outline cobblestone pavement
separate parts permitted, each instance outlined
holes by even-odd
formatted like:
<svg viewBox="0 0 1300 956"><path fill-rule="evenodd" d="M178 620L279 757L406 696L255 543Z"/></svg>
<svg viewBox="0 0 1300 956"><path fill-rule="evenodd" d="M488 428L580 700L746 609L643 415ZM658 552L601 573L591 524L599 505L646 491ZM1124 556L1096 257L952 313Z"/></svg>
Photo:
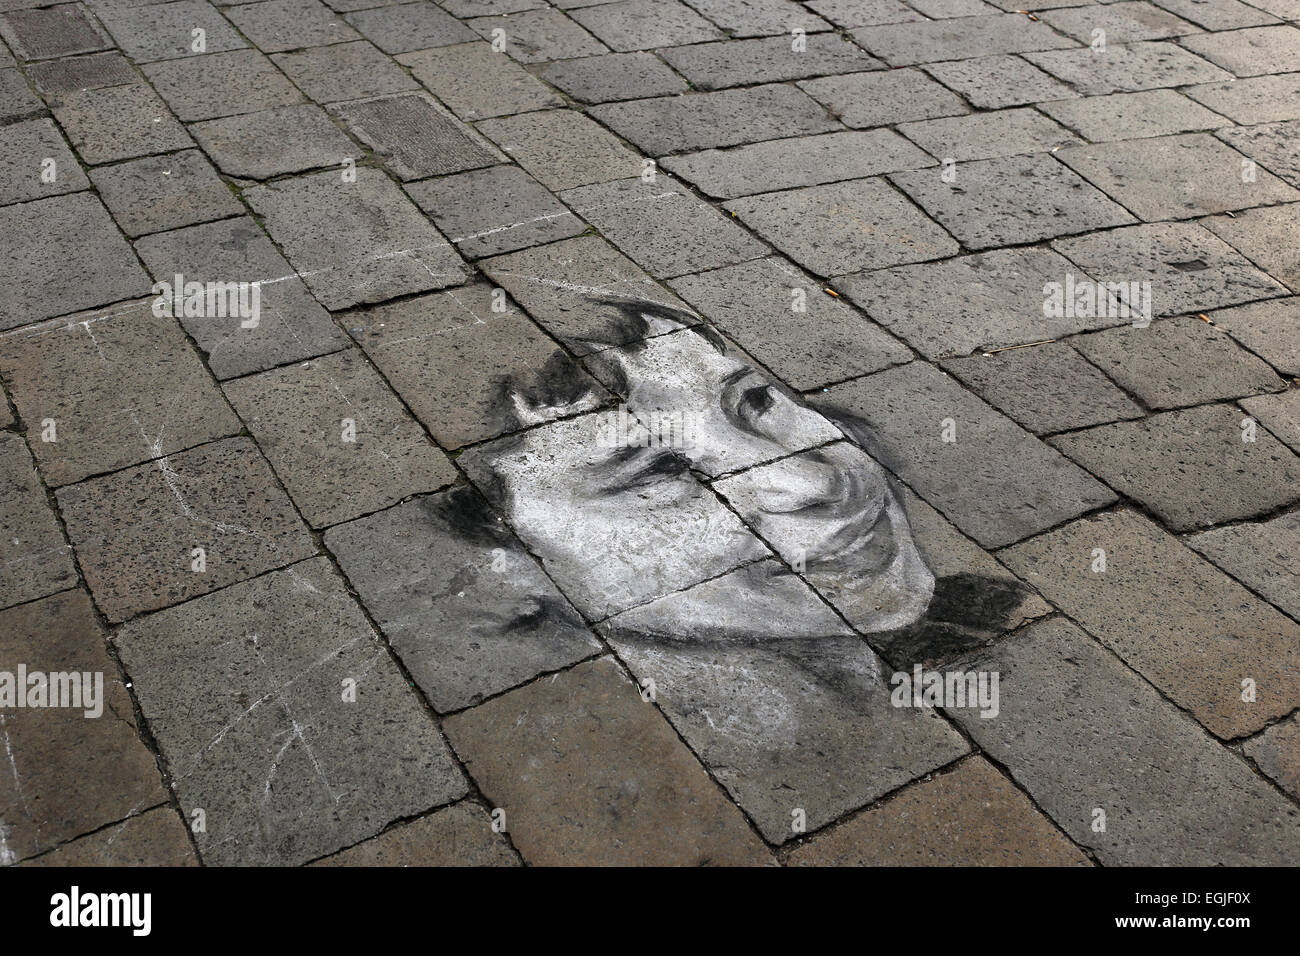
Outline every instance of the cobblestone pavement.
<svg viewBox="0 0 1300 956"><path fill-rule="evenodd" d="M1295 0L613 0L256 0L0 2L0 785L0 864L1300 864L1300 3Z"/></svg>

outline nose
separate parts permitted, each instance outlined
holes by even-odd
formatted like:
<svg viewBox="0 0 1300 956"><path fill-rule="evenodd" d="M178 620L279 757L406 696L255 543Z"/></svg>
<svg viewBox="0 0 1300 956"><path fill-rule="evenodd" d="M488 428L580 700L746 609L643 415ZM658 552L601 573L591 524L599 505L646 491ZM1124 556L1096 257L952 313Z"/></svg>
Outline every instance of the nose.
<svg viewBox="0 0 1300 956"><path fill-rule="evenodd" d="M761 494L761 508L771 514L786 514L838 503L844 499L848 482L842 471L819 455L813 454L798 460L791 460L782 468L773 471Z"/></svg>

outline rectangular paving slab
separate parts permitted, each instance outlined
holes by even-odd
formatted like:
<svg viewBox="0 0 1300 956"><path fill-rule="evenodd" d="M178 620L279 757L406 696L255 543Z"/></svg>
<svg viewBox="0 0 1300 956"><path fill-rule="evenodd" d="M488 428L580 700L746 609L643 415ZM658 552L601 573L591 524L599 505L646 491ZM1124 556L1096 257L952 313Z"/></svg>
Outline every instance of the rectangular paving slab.
<svg viewBox="0 0 1300 956"><path fill-rule="evenodd" d="M686 81L654 54L641 51L625 53L615 53L575 59L559 60L546 65L537 75L582 103L598 103L669 95L687 91L689 87Z"/></svg>
<svg viewBox="0 0 1300 956"><path fill-rule="evenodd" d="M189 122L251 112L304 102L304 97L268 58L257 50L239 50L147 64L142 69L150 82L181 121Z"/></svg>
<svg viewBox="0 0 1300 956"><path fill-rule="evenodd" d="M869 51L894 67L995 54L1023 53L1028 51L1047 50L1076 46L1076 42L1055 32L1045 22L1033 21L1022 15L1009 13L984 16L871 26L852 31L851 35Z"/></svg>
<svg viewBox="0 0 1300 956"><path fill-rule="evenodd" d="M412 75L440 100L465 121L563 106L563 99L509 58L494 51L489 43L479 41L398 55L397 61L410 68Z"/></svg>
<svg viewBox="0 0 1300 956"><path fill-rule="evenodd" d="M1027 53L1026 59L1088 96L1227 81L1232 75L1174 44L1167 42L1138 42L1140 43L1107 45L1104 51L1094 51L1090 46L1077 49Z"/></svg>
<svg viewBox="0 0 1300 956"><path fill-rule="evenodd" d="M964 711L956 716L981 747L1011 775L1074 841L1092 851L1105 865L1194 866L1293 864L1300 859L1300 812L1233 753L1213 741L1197 725L1068 621L1058 618L1041 624L963 663L966 668L999 671L1001 707L998 718L985 720ZM1104 814L1104 830L1095 827L1099 810Z"/></svg>
<svg viewBox="0 0 1300 956"><path fill-rule="evenodd" d="M615 2L573 9L569 15L616 51L624 52L722 39L725 35L716 27L679 0L619 0Z"/></svg>
<svg viewBox="0 0 1300 956"><path fill-rule="evenodd" d="M409 93L347 103L333 109L350 130L400 179L409 180L442 175L493 165L505 158L483 138L434 102L427 94Z"/></svg>
<svg viewBox="0 0 1300 956"><path fill-rule="evenodd" d="M1110 490L926 362L916 362L831 388L814 400L819 407L860 417L878 444L872 453L952 522L986 548L997 548L1040 532L1070 518L1115 501Z"/></svg>
<svg viewBox="0 0 1300 956"><path fill-rule="evenodd" d="M418 85L394 61L366 41L359 41L329 45L273 55L272 60L308 97L320 104L324 104L415 89Z"/></svg>
<svg viewBox="0 0 1300 956"><path fill-rule="evenodd" d="M96 12L125 54L137 63L185 57L204 52L214 53L243 48L248 45L231 24L207 0L176 0L147 6L97 5ZM197 29L202 31L201 47L195 48L200 39L192 32Z"/></svg>
<svg viewBox="0 0 1300 956"><path fill-rule="evenodd" d="M244 214L245 210L202 153L195 149L158 157L148 157L92 170L90 178L119 225L128 236L136 236Z"/></svg>
<svg viewBox="0 0 1300 956"><path fill-rule="evenodd" d="M164 607L311 556L316 550L305 527L250 439L239 437L217 442L58 490L57 497L74 547L97 605L111 621L122 621L141 612Z"/></svg>
<svg viewBox="0 0 1300 956"><path fill-rule="evenodd" d="M918 121L899 125L899 131L935 157L960 161L987 159L1052 150L1081 142L1075 135L1033 109L1006 109L992 112Z"/></svg>
<svg viewBox="0 0 1300 956"><path fill-rule="evenodd" d="M89 181L51 120L46 117L6 125L4 138L0 145L0 205L38 199L89 188Z"/></svg>
<svg viewBox="0 0 1300 956"><path fill-rule="evenodd" d="M1051 100L1060 100L1078 96L1074 91L1018 56L1004 54L930 64L924 67L926 72L962 95L977 109L994 110Z"/></svg>
<svg viewBox="0 0 1300 956"><path fill-rule="evenodd" d="M1215 216L1200 221L1204 226L1246 256L1271 276L1295 290L1300 290L1300 248L1288 240L1300 223L1300 202L1275 207L1246 210L1233 216ZM1285 349L1285 339L1274 342L1274 348Z"/></svg>
<svg viewBox="0 0 1300 956"><path fill-rule="evenodd" d="M804 81L797 85L826 107L847 126L855 128L875 127L909 121L964 114L971 111L960 97L918 69L895 69L886 71L861 73Z"/></svg>
<svg viewBox="0 0 1300 956"><path fill-rule="evenodd" d="M516 117L488 120L478 124L478 129L549 189L559 190L640 175L643 165L642 159L585 115L571 110L551 110L526 114Z"/></svg>
<svg viewBox="0 0 1300 956"><path fill-rule="evenodd" d="M1212 313L1212 319L1217 327L1225 330L1238 341L1266 360L1281 373L1293 377L1300 377L1300 298L1290 297L1249 304Z"/></svg>
<svg viewBox="0 0 1300 956"><path fill-rule="evenodd" d="M1177 90L1157 89L1131 93L1116 93L1040 104L1038 108L1095 143L1134 140L1231 125L1225 118L1191 100ZM1096 151L1081 147L1070 152L1079 156L1102 155ZM1141 147L1138 143L1125 144L1132 151Z"/></svg>
<svg viewBox="0 0 1300 956"><path fill-rule="evenodd" d="M789 36L676 46L660 51L664 60L699 90L715 90L735 86L782 81L884 68L881 63L836 33L806 35L798 49Z"/></svg>
<svg viewBox="0 0 1300 956"><path fill-rule="evenodd" d="M48 503L30 454L21 437L10 433L0 433L0 608L19 604L75 585L77 578L70 548L66 544L55 516Z"/></svg>
<svg viewBox="0 0 1300 956"><path fill-rule="evenodd" d="M193 147L192 140L161 99L146 84L131 84L116 87L71 91L50 100L51 109L71 144L85 163L92 165Z"/></svg>
<svg viewBox="0 0 1300 956"><path fill-rule="evenodd" d="M1295 548L1300 542L1300 516L1293 512L1260 522L1238 524L1190 535L1182 539L1192 548L1236 579L1247 585L1293 618L1300 618L1300 572L1294 560Z"/></svg>
<svg viewBox="0 0 1300 956"><path fill-rule="evenodd" d="M583 621L482 497L470 487L464 487L409 502L371 516L329 530L326 543L415 681L439 713L463 709L545 673L565 668L602 650Z"/></svg>
<svg viewBox="0 0 1300 956"><path fill-rule="evenodd" d="M609 52L609 48L559 10L548 8L468 20L467 24L485 39L504 41L506 54L521 63L535 63L566 58L596 55Z"/></svg>
<svg viewBox="0 0 1300 956"><path fill-rule="evenodd" d="M743 815L722 793L652 703L646 703L612 660L605 657L529 685L445 721L449 738L490 803L505 810L508 833L525 860L535 865L764 865L773 862L767 848L749 828Z"/></svg>
<svg viewBox="0 0 1300 956"><path fill-rule="evenodd" d="M1300 118L1300 74L1285 74L1277 76L1265 76L1192 86L1182 91L1188 96L1238 123L1246 125Z"/></svg>
<svg viewBox="0 0 1300 956"><path fill-rule="evenodd" d="M452 806L385 831L378 836L314 863L315 866L355 867L438 866L521 866L517 855L508 845L503 835L494 832L492 820L482 807L469 800L464 800Z"/></svg>
<svg viewBox="0 0 1300 956"><path fill-rule="evenodd" d="M171 783L188 819L201 809L205 827L194 835L205 862L212 865L298 865L373 836L389 823L456 800L466 793L466 784L438 730L328 561L321 557L134 622L117 634L116 644L170 772Z"/></svg>

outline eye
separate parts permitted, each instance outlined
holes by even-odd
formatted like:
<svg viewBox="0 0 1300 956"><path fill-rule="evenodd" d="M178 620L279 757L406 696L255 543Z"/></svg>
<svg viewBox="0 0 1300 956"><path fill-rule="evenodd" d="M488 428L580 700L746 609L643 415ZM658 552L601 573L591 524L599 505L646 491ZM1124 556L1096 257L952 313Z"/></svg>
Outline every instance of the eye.
<svg viewBox="0 0 1300 956"><path fill-rule="evenodd" d="M761 384L747 388L742 394L738 403L738 410L743 416L752 420L761 416L771 408L774 403L774 393L770 385Z"/></svg>

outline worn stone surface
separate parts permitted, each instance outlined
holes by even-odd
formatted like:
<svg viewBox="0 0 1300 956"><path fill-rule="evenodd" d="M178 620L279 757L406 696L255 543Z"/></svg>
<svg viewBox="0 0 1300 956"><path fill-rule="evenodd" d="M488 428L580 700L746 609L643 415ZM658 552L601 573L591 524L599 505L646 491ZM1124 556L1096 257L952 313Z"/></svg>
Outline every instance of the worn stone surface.
<svg viewBox="0 0 1300 956"><path fill-rule="evenodd" d="M1274 18L1259 7L1236 0L1158 0L1157 5L1209 30L1228 30L1276 22Z"/></svg>
<svg viewBox="0 0 1300 956"><path fill-rule="evenodd" d="M1032 242L1061 235L1132 223L1135 218L1092 185L1048 155L1039 154L961 163L953 168L957 179L948 183L938 168L891 174L890 179L971 250Z"/></svg>
<svg viewBox="0 0 1300 956"><path fill-rule="evenodd" d="M100 5L95 12L122 50L135 62L140 63L185 57L195 55L193 29L204 30L204 50L209 53L217 53L247 47L247 43L213 5L203 0L173 0L167 3L144 6Z"/></svg>
<svg viewBox="0 0 1300 956"><path fill-rule="evenodd" d="M206 864L301 864L373 836L389 823L460 798L467 786L439 733L326 559L316 559L136 621L117 634L116 644L170 772L172 785L187 817L196 806L205 809L206 832L194 835ZM355 683L354 700L339 690L349 679ZM191 706L196 696L205 701L202 709Z"/></svg>
<svg viewBox="0 0 1300 956"><path fill-rule="evenodd" d="M571 11L570 16L615 51L623 52L722 39L724 34L685 4L674 0L620 0L616 2L578 8Z"/></svg>
<svg viewBox="0 0 1300 956"><path fill-rule="evenodd" d="M653 682L656 700L689 743L754 820L768 841L779 843L793 838L792 810L803 809L811 829L965 753L966 743L935 715L890 706L886 670L877 657L790 572L774 562L763 562L624 613L601 628L640 683ZM692 623L690 644L674 638L684 620ZM828 683L813 675L834 674Z"/></svg>
<svg viewBox="0 0 1300 956"><path fill-rule="evenodd" d="M6 607L28 601L73 586L77 581L71 555L55 517L48 504L31 456L20 436L0 433L0 489L3 493L0 497L0 606Z"/></svg>
<svg viewBox="0 0 1300 956"><path fill-rule="evenodd" d="M1300 74L1287 74L1278 76L1265 76L1192 86L1184 90L1186 95L1238 123L1246 125L1300 118Z"/></svg>
<svg viewBox="0 0 1300 956"><path fill-rule="evenodd" d="M17 69L2 69L0 73L0 120L11 122L18 119L37 116L45 112L44 103L30 88L26 77Z"/></svg>
<svg viewBox="0 0 1300 956"><path fill-rule="evenodd" d="M58 490L59 507L96 603L111 621L120 621L142 612L173 604L310 556L316 551L307 531L251 441L234 437ZM192 552L202 548L202 561Z"/></svg>
<svg viewBox="0 0 1300 956"><path fill-rule="evenodd" d="M384 52L394 54L426 49L474 40L475 33L449 13L437 6L425 3L406 3L363 10L347 14L345 19Z"/></svg>
<svg viewBox="0 0 1300 956"><path fill-rule="evenodd" d="M1238 77L1243 77L1300 71L1300 30L1291 24L1194 35L1182 41L1187 48L1226 69Z"/></svg>
<svg viewBox="0 0 1300 956"><path fill-rule="evenodd" d="M410 184L405 188L411 197L465 257L472 258L500 254L575 236L588 230L587 224L572 212L552 193L516 165L502 165Z"/></svg>
<svg viewBox="0 0 1300 956"><path fill-rule="evenodd" d="M154 315L153 299L113 305L102 312L81 313L23 329L7 337L0 346L0 368L21 415L34 426L34 439L52 422L52 441L34 440L31 446L50 485L66 485L95 474L112 471L239 432L241 427L186 340L178 324L168 314Z"/></svg>
<svg viewBox="0 0 1300 956"><path fill-rule="evenodd" d="M1300 299L1292 297L1264 301L1215 312L1211 315L1217 327L1223 329L1252 351L1261 356L1283 374L1293 377L1300 377Z"/></svg>
<svg viewBox="0 0 1300 956"><path fill-rule="evenodd" d="M1289 391L1273 395L1245 398L1240 403L1245 409L1276 436L1294 450L1300 453L1300 401L1297 397L1300 393L1293 388Z"/></svg>
<svg viewBox="0 0 1300 956"><path fill-rule="evenodd" d="M794 50L789 36L670 47L662 52L663 59L698 90L715 90L742 85L800 79L815 76L849 73L884 68L882 64L838 34L827 33L806 36L803 49Z"/></svg>
<svg viewBox="0 0 1300 956"><path fill-rule="evenodd" d="M1202 220L1202 224L1273 276L1294 290L1300 290L1300 249L1288 240L1300 223L1300 204L1294 203L1275 207L1246 210L1233 216L1216 216ZM1286 340L1276 341L1274 347L1284 349Z"/></svg>
<svg viewBox="0 0 1300 956"><path fill-rule="evenodd" d="M663 278L734 264L766 254L768 248L708 204L699 200L667 177L657 177L649 183L639 177L565 191L559 196L568 206L594 226L608 240L653 276Z"/></svg>
<svg viewBox="0 0 1300 956"><path fill-rule="evenodd" d="M578 666L552 680L540 681L445 721L450 739L488 799L507 810L511 839L526 861L535 865L583 864L690 865L769 865L771 855L654 707L644 702L616 665L606 658Z"/></svg>
<svg viewBox="0 0 1300 956"><path fill-rule="evenodd" d="M493 51L489 43L475 42L437 48L403 55L397 57L426 88L465 121L562 106L561 98L507 57Z"/></svg>
<svg viewBox="0 0 1300 956"><path fill-rule="evenodd" d="M400 824L369 840L317 862L318 866L399 867L516 866L521 865L502 837L491 830L492 821L482 808L467 800L408 823Z"/></svg>
<svg viewBox="0 0 1300 956"><path fill-rule="evenodd" d="M142 808L156 806L167 799L154 757L139 738L129 694L105 648L103 632L85 593L74 589L0 612L0 659L10 671L25 663L28 672L100 674L101 696L88 708L84 697L68 699L66 707L6 707L0 718L0 734L5 744L7 772L0 777L0 819L4 819L4 842L0 844L0 863L11 864L124 818Z"/></svg>
<svg viewBox="0 0 1300 956"><path fill-rule="evenodd" d="M1294 562L1295 547L1300 541L1300 520L1294 512L1261 522L1238 524L1190 535L1184 539L1187 544L1236 579L1244 583L1295 619L1300 617L1300 574Z"/></svg>
<svg viewBox="0 0 1300 956"><path fill-rule="evenodd" d="M798 85L814 99L823 104L846 125L855 128L864 128L968 113L969 109L958 96L919 70L910 68L823 78L803 82Z"/></svg>
<svg viewBox="0 0 1300 956"><path fill-rule="evenodd" d="M999 547L1040 532L1070 518L1112 502L1115 496L1104 486L926 362L916 362L831 388L816 398L817 406L862 418L878 444L875 456L962 530L985 547ZM950 421L956 440L945 441L942 434Z"/></svg>
<svg viewBox="0 0 1300 956"><path fill-rule="evenodd" d="M943 83L961 94L977 109L999 109L1050 100L1059 100L1077 96L1072 89L1017 56L998 55L926 65L926 71Z"/></svg>
<svg viewBox="0 0 1300 956"><path fill-rule="evenodd" d="M497 16L474 18L466 23L488 41L494 38L494 31L503 31L506 53L515 60L526 63L534 63L566 58L596 55L609 52L608 47L558 10L547 8Z"/></svg>
<svg viewBox="0 0 1300 956"><path fill-rule="evenodd" d="M145 237L135 243L138 254L157 280L173 284L178 273L187 281L258 283L260 313L251 328L241 317L176 317L197 343L210 370L219 379L231 378L344 348L348 339L309 293L306 286L253 220L241 217Z"/></svg>
<svg viewBox="0 0 1300 956"><path fill-rule="evenodd" d="M1300 718L1293 716L1287 720L1275 725L1244 745L1244 752L1256 762L1260 769L1293 795L1300 795Z"/></svg>
<svg viewBox="0 0 1300 956"><path fill-rule="evenodd" d="M619 179L640 174L643 164L638 156L591 120L578 112L554 110L526 114L518 117L489 120L478 124L478 130L495 142L509 156L548 188L558 190Z"/></svg>
<svg viewBox="0 0 1300 956"><path fill-rule="evenodd" d="M441 175L493 165L504 157L469 127L454 118L425 94L412 93L349 103L336 108L336 112L359 139L400 179L409 180Z"/></svg>
<svg viewBox="0 0 1300 956"><path fill-rule="evenodd" d="M596 103L663 96L684 92L689 88L685 80L650 52L630 52L556 61L545 66L538 75L547 82L557 87L575 99L585 103ZM558 101L542 105L559 105Z"/></svg>
<svg viewBox="0 0 1300 956"><path fill-rule="evenodd" d="M1086 96L1220 82L1231 79L1231 74L1170 42L1137 42L1139 43L1108 45L1103 52L1094 52L1090 46L1069 50L1057 50L1026 54L1026 59L1052 75L1070 84Z"/></svg>
<svg viewBox="0 0 1300 956"><path fill-rule="evenodd" d="M267 230L285 252L313 294L330 310L458 284L466 278L463 263L450 245L387 177L371 168L357 168L355 182L342 181L337 172L322 172L278 181L245 191L245 198L265 221Z"/></svg>
<svg viewBox="0 0 1300 956"><path fill-rule="evenodd" d="M1096 143L1149 138L1230 125L1223 117L1193 101L1177 91L1168 89L1160 89L1133 93L1121 93L1044 103L1039 108L1064 125L1079 132L1090 141ZM1107 155L1082 146L1069 152L1080 156ZM1139 144L1124 144L1131 151L1137 149ZM1159 144L1149 144L1157 149Z"/></svg>
<svg viewBox="0 0 1300 956"><path fill-rule="evenodd" d="M260 446L306 520L315 527L327 526L384 508L412 494L434 490L452 483L458 474L357 351L349 350L225 384L225 393Z"/></svg>
<svg viewBox="0 0 1300 956"><path fill-rule="evenodd" d="M64 3L41 8L13 10L0 14L0 35L19 57L25 60L39 60L101 50L111 45L105 35L88 15L85 7L76 3Z"/></svg>
<svg viewBox="0 0 1300 956"><path fill-rule="evenodd" d="M1033 109L1010 109L992 112L900 124L899 131L935 157L960 161L987 159L1051 150L1079 143L1078 137Z"/></svg>
<svg viewBox="0 0 1300 956"><path fill-rule="evenodd" d="M970 669L1000 671L1001 706L998 718L985 720L967 710L955 715L983 749L1009 773L1075 842L1091 850L1103 864L1115 865L1230 865L1293 864L1300 856L1300 812L1228 750L1213 743L1196 724L1158 696L1154 690L1069 622L1059 618L1042 623L964 663ZM1096 808L1106 813L1106 831L1093 831Z"/></svg>
<svg viewBox="0 0 1300 956"><path fill-rule="evenodd" d="M811 33L830 29L830 24L800 5L792 5L782 0L691 0L689 5L723 29L730 36L739 38L759 36L788 35L797 27Z"/></svg>
<svg viewBox="0 0 1300 956"><path fill-rule="evenodd" d="M694 184L707 195L726 199L835 181L867 177L886 172L932 165L936 161L891 130L880 129L864 132L850 131L766 142L724 150L709 150L665 159L662 165L672 173Z"/></svg>
<svg viewBox="0 0 1300 956"><path fill-rule="evenodd" d="M545 673L568 667L602 649L577 614L501 520L472 488L465 487L420 499L330 530L324 540L417 684L439 712L460 710Z"/></svg>
<svg viewBox="0 0 1300 956"><path fill-rule="evenodd" d="M78 191L90 187L86 176L61 138L53 122L48 119L35 119L4 126L4 137L0 144L0 204L5 205ZM52 182L43 174L50 163L54 164Z"/></svg>
<svg viewBox="0 0 1300 956"><path fill-rule="evenodd" d="M724 205L746 223L770 239L776 247L804 267L819 275L833 275L946 257L957 252L959 247L949 234L925 216L880 179L863 179L733 200Z"/></svg>
<svg viewBox="0 0 1300 956"><path fill-rule="evenodd" d="M1040 18L1056 30L1085 44L1093 43L1095 30L1102 30L1106 44L1128 44L1138 41L1162 39L1200 33L1196 26L1148 2L1121 2L1102 5L1091 4L1044 11L1039 13Z"/></svg>
<svg viewBox="0 0 1300 956"><path fill-rule="evenodd" d="M73 91L51 100L52 110L72 146L86 163L91 165L186 148L193 144L181 124L174 119L161 99L143 83L123 86Z"/></svg>
<svg viewBox="0 0 1300 956"><path fill-rule="evenodd" d="M344 17L339 15L318 0L262 0L262 2L241 4L228 9L227 15L239 30L260 50L271 53L325 45L359 39L359 35Z"/></svg>
<svg viewBox="0 0 1300 956"><path fill-rule="evenodd" d="M1294 143L1300 132L1300 121L1291 121L1216 131L1219 137L1290 184L1300 184L1300 160L1295 157ZM1270 176L1264 169L1258 168L1253 171L1257 181L1266 181ZM1289 190L1279 198L1288 200L1296 198L1293 190ZM1267 202L1268 190L1260 190L1261 203Z"/></svg>
<svg viewBox="0 0 1300 956"><path fill-rule="evenodd" d="M111 213L127 235L136 236L242 214L244 209L202 154L193 149L178 153L140 159L92 170L91 178Z"/></svg>
<svg viewBox="0 0 1300 956"><path fill-rule="evenodd" d="M189 131L225 175L255 179L263 179L325 167L341 166L345 160L359 158L360 151L345 134L334 125L323 110L311 104L298 104L227 117L193 124Z"/></svg>
<svg viewBox="0 0 1300 956"><path fill-rule="evenodd" d="M127 84L138 82L138 76L127 59L117 52L107 52L30 64L26 71L36 89L42 94L57 95L75 90Z"/></svg>
<svg viewBox="0 0 1300 956"><path fill-rule="evenodd" d="M1185 531L1264 514L1300 498L1300 460L1268 432L1260 429L1254 442L1243 441L1242 412L1225 404L1161 413L1139 421L1117 423L1060 436L1052 440L1057 447L1112 486L1150 508L1173 530Z"/></svg>
<svg viewBox="0 0 1300 956"><path fill-rule="evenodd" d="M1068 260L1045 248L1001 250L949 259L942 262L899 267L849 276L836 282L836 286L871 316L928 357L967 355L973 351L1042 342L1087 329L1119 324L1130 320L1101 314L1054 318L1044 314L1045 285L1054 282L1063 286L1070 274L1086 280Z"/></svg>
<svg viewBox="0 0 1300 956"><path fill-rule="evenodd" d="M951 771L916 784L836 828L812 838L792 852L788 866L1076 866L1089 864L1088 858L1053 826L1012 783L981 756L964 761Z"/></svg>
<svg viewBox="0 0 1300 956"><path fill-rule="evenodd" d="M1036 22L1017 14L998 15L869 26L852 31L851 35L869 51L893 67L995 54L1009 54L1074 46L1075 42L1057 34L1041 21Z"/></svg>
<svg viewBox="0 0 1300 956"><path fill-rule="evenodd" d="M258 111L303 102L303 96L266 56L255 50L238 50L148 64L143 68L146 76L177 117L186 122Z"/></svg>
<svg viewBox="0 0 1300 956"><path fill-rule="evenodd" d="M846 28L890 23L919 22L925 18L900 0L813 0L808 6L838 26Z"/></svg>
<svg viewBox="0 0 1300 956"><path fill-rule="evenodd" d="M911 351L837 299L825 294L817 282L779 257L769 257L742 264L673 280L669 285L760 362L798 390L810 389L872 372L910 360ZM796 312L800 297L804 308Z"/></svg>
<svg viewBox="0 0 1300 956"><path fill-rule="evenodd" d="M364 41L355 41L273 55L272 60L308 97L322 104L398 92L416 88L416 83L391 60L375 47Z"/></svg>
<svg viewBox="0 0 1300 956"><path fill-rule="evenodd" d="M29 861L27 865L50 867L163 867L197 866L198 861L188 839L186 826L171 807L158 807L132 816L121 823L81 837Z"/></svg>

